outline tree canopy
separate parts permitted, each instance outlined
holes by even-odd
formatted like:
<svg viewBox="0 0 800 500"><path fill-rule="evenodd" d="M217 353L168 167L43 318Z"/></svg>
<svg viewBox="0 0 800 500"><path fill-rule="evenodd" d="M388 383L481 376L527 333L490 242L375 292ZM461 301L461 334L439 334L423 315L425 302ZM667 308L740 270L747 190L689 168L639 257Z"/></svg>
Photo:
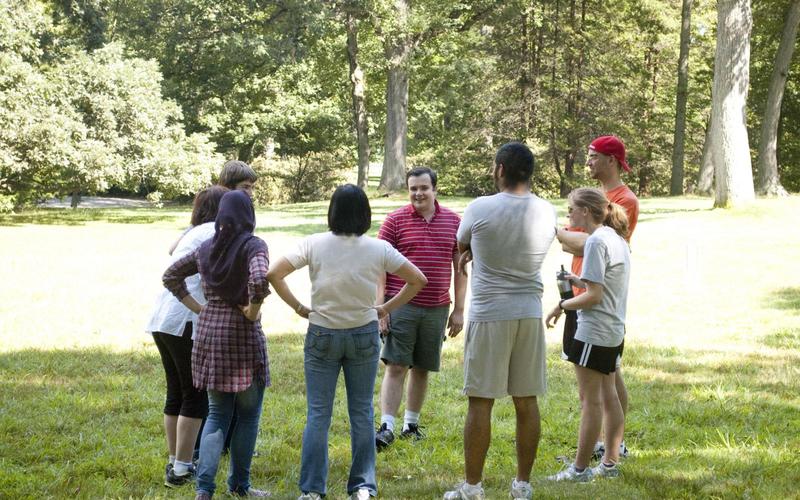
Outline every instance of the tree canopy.
<svg viewBox="0 0 800 500"><path fill-rule="evenodd" d="M713 177L701 175L707 134L713 128L711 98L717 40L717 1L708 0L514 0L506 1L294 0L234 2L195 0L0 0L0 207L13 208L53 195L96 193L111 189L166 198L190 194L209 183L225 158L237 158L258 164L271 184L263 202L321 198L360 162L362 183L368 160L385 164L381 188L394 189L404 168L424 164L440 171L440 192L475 196L493 189L488 173L496 147L510 139L527 142L538 156L534 190L545 196L564 196L575 186L588 183L584 173L585 147L595 135L616 134L626 142L633 171L625 179L640 196L712 190ZM751 59L744 121L754 166L766 108L775 132L776 178L788 191L800 191L800 122L787 118L800 115L800 80L789 59L778 112L770 86L789 8L798 0L765 0L752 5ZM687 3L691 13L683 34L686 75L678 82L682 11ZM682 152L672 151L680 129Z"/></svg>

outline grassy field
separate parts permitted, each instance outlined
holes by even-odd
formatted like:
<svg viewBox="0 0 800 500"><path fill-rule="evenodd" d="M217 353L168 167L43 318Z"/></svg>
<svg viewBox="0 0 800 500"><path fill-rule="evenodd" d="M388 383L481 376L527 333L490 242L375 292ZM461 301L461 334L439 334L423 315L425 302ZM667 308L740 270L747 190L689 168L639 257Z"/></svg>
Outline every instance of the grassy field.
<svg viewBox="0 0 800 500"><path fill-rule="evenodd" d="M561 468L557 458L574 454L579 414L573 371L557 357L561 326L549 333L549 392L541 401L544 432L533 476L537 498L797 498L800 475L800 237L797 221L800 197L760 201L745 211L712 211L709 198L643 199L641 220L634 238L625 365L631 400L625 439L632 451L620 479L583 485L546 484L541 478ZM0 471L0 498L90 498L105 497L192 498L191 488L172 492L161 485L166 457L161 421L164 381L157 351L143 329L159 287L168 247L188 220L187 208L112 210L46 210L0 217ZM442 372L434 377L422 418L430 439L416 443L401 442L378 458L378 480L382 499L432 499L463 478L461 434L467 401L460 395L463 336L445 344ZM301 436L305 413L302 352L304 324L274 295L266 302L264 328L267 334L274 386L267 391L253 472L254 486L271 488L274 498L296 498ZM273 259L288 250L302 236L325 229L325 202L260 209L257 233L268 242ZM495 405L493 440L485 475L487 498L506 498L514 470L513 405L506 399ZM350 446L342 383L331 432L330 499L344 499ZM556 302L555 271L570 260L554 245L544 267L546 309ZM373 200L374 233L384 215L404 202L401 198ZM308 296L306 272L291 275L292 286ZM469 199L447 199L442 202L461 211ZM564 202L556 202L563 217Z"/></svg>

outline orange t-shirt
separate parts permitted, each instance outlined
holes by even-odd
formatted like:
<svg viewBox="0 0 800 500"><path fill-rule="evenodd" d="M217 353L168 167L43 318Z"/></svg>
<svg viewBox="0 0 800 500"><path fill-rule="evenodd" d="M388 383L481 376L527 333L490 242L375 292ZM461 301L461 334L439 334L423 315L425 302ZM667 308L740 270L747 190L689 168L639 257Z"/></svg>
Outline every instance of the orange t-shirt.
<svg viewBox="0 0 800 500"><path fill-rule="evenodd" d="M628 186L624 184L605 193L610 202L615 203L623 207L628 218L629 230L629 234L627 239L629 243L638 221L639 209L638 199ZM582 269L583 256L573 256L571 268L573 274L580 276ZM575 296L585 292L585 289L573 287L573 292ZM567 227L567 231L577 231L581 232L584 230L577 228Z"/></svg>

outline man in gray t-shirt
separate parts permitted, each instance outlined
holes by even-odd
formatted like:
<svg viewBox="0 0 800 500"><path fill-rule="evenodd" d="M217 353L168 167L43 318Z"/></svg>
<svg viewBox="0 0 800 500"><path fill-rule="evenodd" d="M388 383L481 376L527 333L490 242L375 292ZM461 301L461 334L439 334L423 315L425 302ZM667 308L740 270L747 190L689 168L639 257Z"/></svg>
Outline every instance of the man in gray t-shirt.
<svg viewBox="0 0 800 500"><path fill-rule="evenodd" d="M472 255L471 298L464 359L464 392L469 398L468 414L465 425L465 481L457 490L446 492L444 499L483 498L481 483L482 471L490 440L492 406L495 399L512 395L517 417L517 475L511 486L512 498L530 498L531 488L529 480L539 441L540 421L537 397L545 393L545 345L541 300L543 285L539 269L556 235L556 211L550 203L531 194L531 179L534 168L533 153L522 143L507 143L496 153L494 175L499 194L475 199L466 209L457 234L459 249Z"/></svg>

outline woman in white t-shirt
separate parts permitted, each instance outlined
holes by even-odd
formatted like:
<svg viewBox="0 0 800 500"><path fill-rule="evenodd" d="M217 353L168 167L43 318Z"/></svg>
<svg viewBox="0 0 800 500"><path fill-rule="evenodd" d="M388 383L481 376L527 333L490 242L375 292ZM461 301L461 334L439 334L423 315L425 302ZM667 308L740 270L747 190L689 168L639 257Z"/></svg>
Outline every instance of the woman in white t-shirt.
<svg viewBox="0 0 800 500"><path fill-rule="evenodd" d="M325 495L328 469L328 434L339 372L344 371L350 421L352 460L346 492L354 499L366 499L377 494L375 471L376 452L373 424L373 393L378 366L380 342L378 320L409 301L427 284L426 278L419 270L387 242L365 235L371 224L371 209L365 192L351 183L338 187L331 198L328 213L329 232L314 234L302 240L296 250L278 260L268 273L268 278L277 294L302 317L310 319L303 352L307 401L307 420L303 437L300 479L301 499L318 499ZM289 289L285 281L287 275L307 265L312 285L311 308L304 306ZM376 306L377 285L379 278L388 272L397 275L406 282L400 293L384 304Z"/></svg>
<svg viewBox="0 0 800 500"><path fill-rule="evenodd" d="M546 325L551 328L564 310L578 310L578 326L572 344L567 350L567 359L575 365L581 403L581 420L578 442L578 449L574 463L548 479L559 481L588 481L595 477L614 477L618 475L619 450L624 428L624 416L616 391L614 375L624 344L626 306L630 271L630 252L626 238L628 234L628 220L623 208L608 201L603 191L591 188L580 188L571 192L568 199L570 226L583 228L589 235L584 247L583 265L580 277L569 275L573 285L587 289L586 293L561 301L547 316ZM605 453L597 467L590 468L589 463L602 426L605 430Z"/></svg>
<svg viewBox="0 0 800 500"><path fill-rule="evenodd" d="M165 486L176 487L187 483L194 477L192 462L197 436L203 420L208 412L207 391L195 389L191 369L191 356L198 317L178 300L169 290L163 289L157 300L146 329L153 337L160 354L166 377L167 390L164 408L164 425L169 455L169 462L166 468ZM171 257L170 264L193 252L205 241L215 235L215 220L222 196L229 190L221 186L212 186L201 191L195 196L190 226L170 250ZM187 290L201 305L206 302L201 286L200 274L186 278Z"/></svg>

